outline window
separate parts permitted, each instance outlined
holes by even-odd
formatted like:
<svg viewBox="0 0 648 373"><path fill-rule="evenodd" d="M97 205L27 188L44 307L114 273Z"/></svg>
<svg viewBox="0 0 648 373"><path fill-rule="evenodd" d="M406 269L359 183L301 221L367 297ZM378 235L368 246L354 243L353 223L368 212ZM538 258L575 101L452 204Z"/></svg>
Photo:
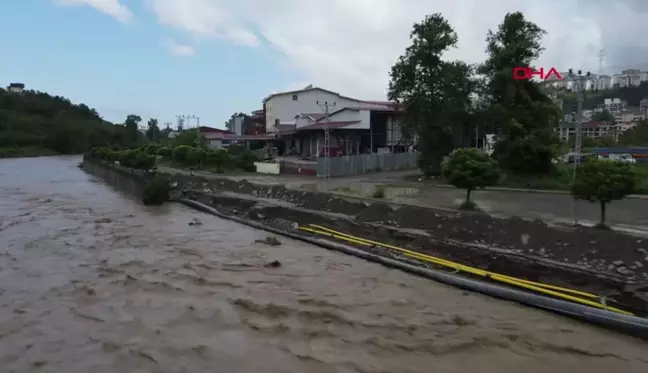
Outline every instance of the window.
<svg viewBox="0 0 648 373"><path fill-rule="evenodd" d="M297 101L298 99L298 95L293 95L292 98L293 101Z"/></svg>

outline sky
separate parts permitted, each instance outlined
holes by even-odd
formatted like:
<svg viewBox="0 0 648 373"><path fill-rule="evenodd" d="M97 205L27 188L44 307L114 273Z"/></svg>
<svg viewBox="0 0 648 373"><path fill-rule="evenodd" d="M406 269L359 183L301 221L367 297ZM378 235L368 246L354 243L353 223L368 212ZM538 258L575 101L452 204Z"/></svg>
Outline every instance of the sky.
<svg viewBox="0 0 648 373"><path fill-rule="evenodd" d="M385 100L390 68L408 45L412 25L432 13L439 12L452 24L459 37L459 45L444 57L475 63L485 59L485 37L488 30L496 28L507 12L520 11L548 32L542 42L546 49L535 65L564 71L571 68L594 72L614 73L626 68L648 69L648 1L642 0L452 0L42 0L2 0L0 7L0 84L4 86L11 82L24 82L28 88L63 96L96 109L107 121L122 122L128 114L138 114L145 120L154 116L162 123L175 122L176 115L194 115L200 117L200 125L223 128L226 120L235 112L248 112L262 108L262 99L270 93L302 88L310 84L361 99ZM602 65L599 56L601 49L605 52Z"/></svg>

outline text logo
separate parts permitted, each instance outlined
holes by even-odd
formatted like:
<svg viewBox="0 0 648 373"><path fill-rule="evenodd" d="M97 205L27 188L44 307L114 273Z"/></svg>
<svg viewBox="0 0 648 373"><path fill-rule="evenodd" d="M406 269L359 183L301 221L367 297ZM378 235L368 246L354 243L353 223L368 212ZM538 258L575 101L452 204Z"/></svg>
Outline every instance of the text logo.
<svg viewBox="0 0 648 373"><path fill-rule="evenodd" d="M528 67L514 67L513 72L513 76L515 80L529 80L536 76L542 80L563 80L562 75L553 67L546 72L544 68L541 67L538 71L534 71L534 70Z"/></svg>

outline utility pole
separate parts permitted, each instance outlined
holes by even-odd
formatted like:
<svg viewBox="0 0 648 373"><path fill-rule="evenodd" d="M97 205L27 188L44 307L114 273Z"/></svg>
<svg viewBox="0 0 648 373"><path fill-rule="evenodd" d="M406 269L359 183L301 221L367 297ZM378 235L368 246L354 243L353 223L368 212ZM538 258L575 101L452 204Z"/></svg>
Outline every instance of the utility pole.
<svg viewBox="0 0 648 373"><path fill-rule="evenodd" d="M200 117L193 115L177 115L176 118L178 119L178 123L185 123L186 120L187 122L187 128L191 127L191 119L195 119L197 124L196 127L196 147L200 149L201 143L200 122Z"/></svg>
<svg viewBox="0 0 648 373"><path fill-rule="evenodd" d="M329 108L335 107L336 103L329 104L326 100L323 104L318 103L320 102L316 100L316 104L324 110L325 120L323 125L324 135L324 176L327 182L330 181L330 130L329 123L330 125L329 116L330 112Z"/></svg>
<svg viewBox="0 0 648 373"><path fill-rule="evenodd" d="M582 108L584 97L585 84L592 74L588 71L583 75L582 70L578 70L575 74L574 70L569 68L568 79L574 83L574 88L577 98L576 110L573 114L573 121L575 125L574 165L573 167L572 182L572 186L576 179L578 166L581 160L582 134ZM576 199L572 199L572 216L574 225L578 224L577 213L577 206Z"/></svg>

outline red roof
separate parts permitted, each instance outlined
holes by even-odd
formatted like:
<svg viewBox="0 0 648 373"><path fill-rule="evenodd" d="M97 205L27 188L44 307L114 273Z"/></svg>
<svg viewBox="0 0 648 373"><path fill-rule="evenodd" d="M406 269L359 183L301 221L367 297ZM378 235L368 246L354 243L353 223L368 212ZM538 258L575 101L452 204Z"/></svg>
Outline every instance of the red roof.
<svg viewBox="0 0 648 373"><path fill-rule="evenodd" d="M200 132L203 133L210 133L208 132L215 133L220 133L231 134L233 133L229 131L216 128L208 127L204 126L200 126Z"/></svg>
<svg viewBox="0 0 648 373"><path fill-rule="evenodd" d="M294 131L295 129L295 125L293 124L280 124L278 125L274 125L275 128L280 132L287 132Z"/></svg>
<svg viewBox="0 0 648 373"><path fill-rule="evenodd" d="M331 129L335 129L342 128L349 125L354 124L362 122L358 120L359 121L351 121L329 122L328 124L328 128ZM325 123L319 122L317 123L306 126L297 128L297 131L310 130L322 130Z"/></svg>

